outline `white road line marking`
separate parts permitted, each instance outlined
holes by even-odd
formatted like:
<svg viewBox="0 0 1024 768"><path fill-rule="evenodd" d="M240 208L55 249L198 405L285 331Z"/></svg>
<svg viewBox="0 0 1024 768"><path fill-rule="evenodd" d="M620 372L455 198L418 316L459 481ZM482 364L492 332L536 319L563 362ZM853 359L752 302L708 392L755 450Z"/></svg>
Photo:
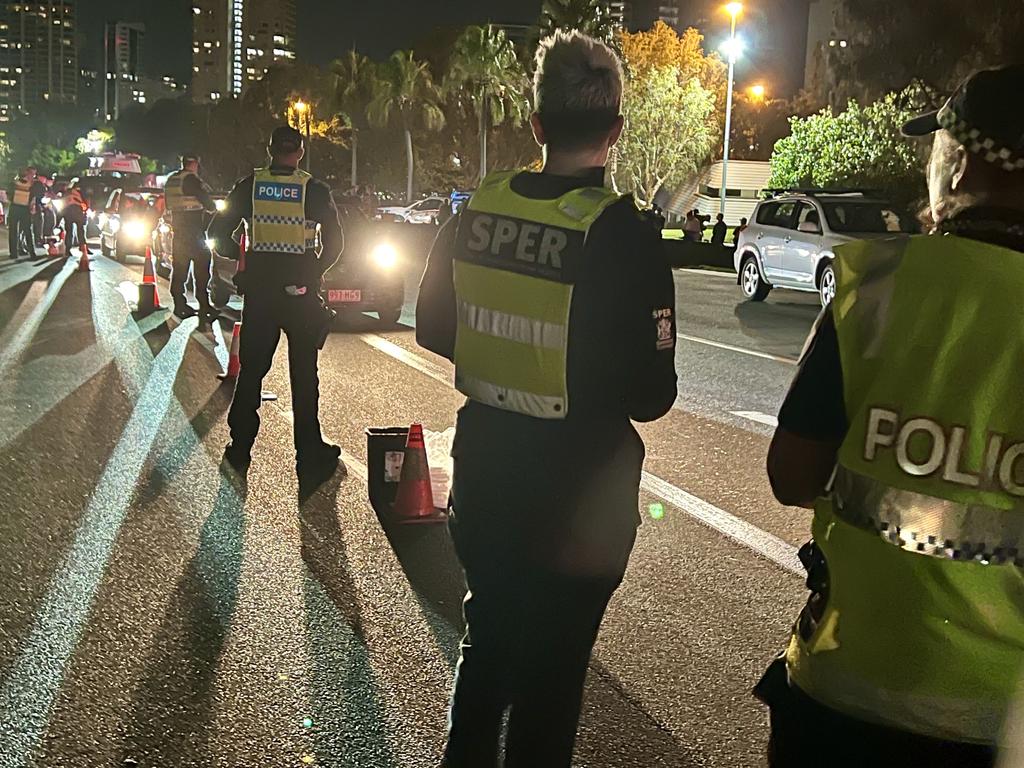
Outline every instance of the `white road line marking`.
<svg viewBox="0 0 1024 768"><path fill-rule="evenodd" d="M732 411L731 414L742 418L770 426L774 428L778 426L778 421L777 417L766 414L756 411Z"/></svg>
<svg viewBox="0 0 1024 768"><path fill-rule="evenodd" d="M791 365L795 365L799 362L797 359L769 354L703 338L681 333L676 333L679 338L696 343L763 359L766 359Z"/></svg>
<svg viewBox="0 0 1024 768"><path fill-rule="evenodd" d="M360 339L369 345L449 387L453 387L453 377L439 366L376 334L361 334Z"/></svg>
<svg viewBox="0 0 1024 768"><path fill-rule="evenodd" d="M341 459L350 474L355 476L364 482L368 481L368 468L359 458L347 451L341 446ZM274 404L274 410L283 417L291 424L294 425L294 414L292 410L283 408ZM325 435L325 440L332 443L337 442L331 438Z"/></svg>
<svg viewBox="0 0 1024 768"><path fill-rule="evenodd" d="M787 571L801 577L805 576L805 570L799 560L795 547L767 532L645 471L642 476L641 488L687 513L700 522L768 559Z"/></svg>
<svg viewBox="0 0 1024 768"><path fill-rule="evenodd" d="M644 470L641 487L645 490L778 565L789 572L802 577L806 573L797 556L796 548L775 536L675 486ZM383 344L374 343L369 340L370 334L364 334L363 339L369 344L418 370L437 368L432 363L398 346L377 337ZM452 386L450 375L438 378L448 386Z"/></svg>

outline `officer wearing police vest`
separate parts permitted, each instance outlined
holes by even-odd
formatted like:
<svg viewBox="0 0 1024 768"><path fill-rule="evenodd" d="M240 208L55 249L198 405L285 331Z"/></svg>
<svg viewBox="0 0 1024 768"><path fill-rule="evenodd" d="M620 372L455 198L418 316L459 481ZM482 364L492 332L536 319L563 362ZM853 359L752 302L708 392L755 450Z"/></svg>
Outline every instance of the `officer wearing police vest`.
<svg viewBox="0 0 1024 768"><path fill-rule="evenodd" d="M320 291L324 273L336 263L344 249L344 236L329 188L297 167L304 153L303 137L297 130L285 125L274 130L269 146L270 165L237 182L228 197L225 209L215 217L208 231L217 254L238 260L241 255L236 237L243 221L248 232L248 251L235 280L246 296L240 342L240 370L228 419L232 437L224 458L241 473L248 469L251 448L258 431L262 381L271 366L282 330L287 335L294 418L294 434L300 483L312 488L330 476L339 466L340 448L323 442L318 414L319 391L318 354L326 339L333 313L321 302Z"/></svg>
<svg viewBox="0 0 1024 768"><path fill-rule="evenodd" d="M185 293L185 284L190 267L193 273L196 298L199 304L199 315L202 322L212 321L218 315L212 308L209 295L209 286L211 275L211 252L206 244L205 229L208 215L215 211L215 206L209 190L198 175L200 160L196 154L186 154L181 157L181 168L168 177L165 187L165 205L173 230L172 265L170 289L174 304L174 314L183 319L197 315L195 311L188 305Z"/></svg>
<svg viewBox="0 0 1024 768"><path fill-rule="evenodd" d="M495 766L503 714L509 711L504 764L508 768L570 766L588 662L607 603L622 579L636 533L644 446L631 421L652 421L666 414L676 399L674 285L655 225L629 198L604 188L605 164L621 132L622 68L616 55L602 43L577 33L558 34L542 42L537 53L532 129L545 154L542 172L492 172L462 210L440 230L423 277L417 308L417 342L455 362L455 387L469 399L458 415L455 441L451 531L469 588L464 608L467 625L451 704L449 736L443 764L449 768Z"/></svg>
<svg viewBox="0 0 1024 768"><path fill-rule="evenodd" d="M88 207L88 202L82 192L79 179L74 178L62 196L63 206L61 213L66 234L66 246L71 247L79 247L86 243L86 235L85 231Z"/></svg>
<svg viewBox="0 0 1024 768"><path fill-rule="evenodd" d="M32 193L36 177L36 168L30 167L20 172L8 188L8 199L10 203L6 221L9 232L9 257L15 259L22 255L35 256L35 240L31 213Z"/></svg>
<svg viewBox="0 0 1024 768"><path fill-rule="evenodd" d="M1010 67L976 73L938 110L909 122L903 131L910 136L935 135L928 172L933 235L855 242L837 249L837 293L817 325L781 412L768 460L769 476L781 503L814 508L813 542L801 550L812 595L796 624L787 653L770 668L755 692L771 708L772 766L875 765L991 766L1003 720L1024 668L1024 334L1020 314L1024 272L1024 68Z"/></svg>

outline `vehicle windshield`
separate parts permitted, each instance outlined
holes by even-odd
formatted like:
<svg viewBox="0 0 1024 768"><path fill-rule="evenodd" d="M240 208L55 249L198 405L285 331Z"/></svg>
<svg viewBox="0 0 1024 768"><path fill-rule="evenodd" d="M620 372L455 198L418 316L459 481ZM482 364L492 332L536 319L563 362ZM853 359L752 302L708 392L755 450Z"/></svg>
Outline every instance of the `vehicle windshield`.
<svg viewBox="0 0 1024 768"><path fill-rule="evenodd" d="M835 232L848 233L898 233L911 231L909 217L899 212L896 207L886 203L859 201L839 201L835 202L822 202L829 227Z"/></svg>

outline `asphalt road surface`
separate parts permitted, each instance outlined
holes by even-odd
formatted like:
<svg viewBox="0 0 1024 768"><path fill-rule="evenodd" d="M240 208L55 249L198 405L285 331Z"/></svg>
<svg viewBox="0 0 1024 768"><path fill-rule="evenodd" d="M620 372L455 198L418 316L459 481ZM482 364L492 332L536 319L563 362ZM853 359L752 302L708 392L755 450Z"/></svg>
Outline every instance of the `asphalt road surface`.
<svg viewBox="0 0 1024 768"><path fill-rule="evenodd" d="M127 303L142 269L96 256L90 273L76 272L77 259L0 262L0 767L199 766L317 766L429 768L438 763L460 627L461 578L444 527L413 526L386 533L367 501L364 428L420 422L435 432L451 426L461 399L451 387L451 365L416 346L409 325L382 329L373 317L358 315L330 337L320 361L324 436L344 447L348 471L300 505L294 475L285 341L265 387L279 398L266 404L245 496L218 471L231 392L216 379L227 362L230 317L204 332L163 312L136 320ZM669 416L641 429L649 450L642 496L645 517L625 582L611 603L590 670L576 758L579 767L762 766L767 718L749 690L781 648L805 594L795 551L808 532L809 513L780 507L771 497L763 466L774 416L817 310L816 296L777 291L762 305L743 303L730 275L677 271L680 397ZM171 302L161 279L161 301Z"/></svg>

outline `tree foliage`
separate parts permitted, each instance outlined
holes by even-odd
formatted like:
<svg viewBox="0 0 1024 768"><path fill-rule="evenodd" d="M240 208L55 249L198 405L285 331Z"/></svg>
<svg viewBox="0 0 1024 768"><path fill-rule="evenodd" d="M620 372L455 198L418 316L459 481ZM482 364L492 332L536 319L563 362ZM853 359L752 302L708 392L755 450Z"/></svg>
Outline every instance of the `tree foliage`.
<svg viewBox="0 0 1024 768"><path fill-rule="evenodd" d="M550 35L557 31L569 31L576 30L600 40L611 43L615 39L616 26L603 0L543 0L538 28L542 37Z"/></svg>
<svg viewBox="0 0 1024 768"><path fill-rule="evenodd" d="M896 95L890 94L864 108L850 100L845 111L836 114L828 107L807 118L791 118L791 135L777 142L771 158L771 176L767 186L774 188L803 187L833 188L850 187L877 189L900 203L909 203L923 193L921 162L913 142L902 137L899 129L913 114L901 106Z"/></svg>
<svg viewBox="0 0 1024 768"><path fill-rule="evenodd" d="M633 190L642 204L650 205L662 186L674 187L699 170L719 141L721 111L715 107L724 101L725 69L717 55L705 56L701 46L702 35L690 28L681 36L661 21L650 30L634 33L622 32L619 36L625 67L626 80L623 98L624 132L619 144L614 164L613 181L618 189Z"/></svg>
<svg viewBox="0 0 1024 768"><path fill-rule="evenodd" d="M676 66L649 69L644 76L630 76L626 84L623 109L626 126L619 144L613 179L617 188L632 190L642 205L651 205L662 186L675 186L697 171L707 158L716 140L710 119L715 107L715 96L702 86L696 78L685 80Z"/></svg>
<svg viewBox="0 0 1024 768"><path fill-rule="evenodd" d="M836 20L837 31L849 42L847 47L827 48L830 77L823 85L834 94L830 103L835 106L850 97L872 102L888 92L903 92L908 86L917 85L917 95L928 94L933 103L945 97L961 79L975 69L1010 62L1024 63L1024 15L1020 3L1003 0L976 0L967 6L957 0L931 0L927 3L894 3L889 0L841 0Z"/></svg>

